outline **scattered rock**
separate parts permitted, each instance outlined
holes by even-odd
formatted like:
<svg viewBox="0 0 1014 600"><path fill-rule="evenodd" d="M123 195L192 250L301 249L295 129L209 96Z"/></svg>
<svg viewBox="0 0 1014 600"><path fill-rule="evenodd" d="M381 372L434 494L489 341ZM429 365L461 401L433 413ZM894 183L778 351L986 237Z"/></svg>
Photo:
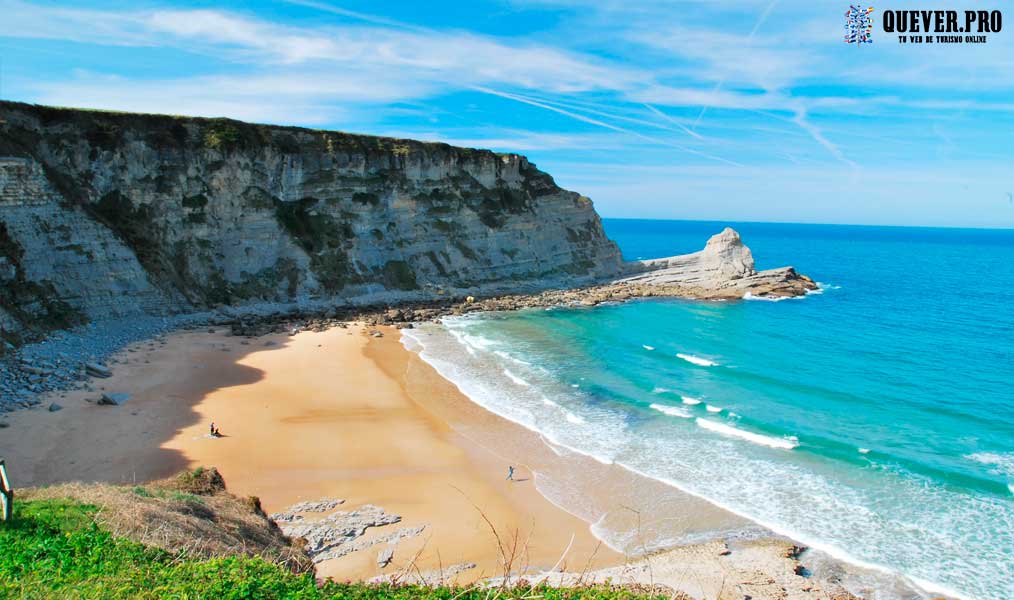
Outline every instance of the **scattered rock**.
<svg viewBox="0 0 1014 600"><path fill-rule="evenodd" d="M28 373L32 375L39 376L49 376L54 372L50 369L42 368L29 365L22 364L20 368L22 372Z"/></svg>
<svg viewBox="0 0 1014 600"><path fill-rule="evenodd" d="M97 403L100 405L109 405L118 406L127 402L130 398L130 394L119 392L114 392L110 393L103 393Z"/></svg>
<svg viewBox="0 0 1014 600"><path fill-rule="evenodd" d="M54 402L50 404L48 408L49 412L56 412L60 410L62 410L62 406Z"/></svg>
<svg viewBox="0 0 1014 600"><path fill-rule="evenodd" d="M371 337L377 338L381 338L383 337L383 333L379 331L374 330L370 332Z"/></svg>
<svg viewBox="0 0 1014 600"><path fill-rule="evenodd" d="M85 370L88 375L101 378L108 378L112 376L112 371L104 366L94 363L87 363L85 366Z"/></svg>
<svg viewBox="0 0 1014 600"><path fill-rule="evenodd" d="M0 420L0 429L9 427L11 425L6 421L4 421Z"/></svg>
<svg viewBox="0 0 1014 600"><path fill-rule="evenodd" d="M265 348L266 347L272 347L277 345L277 342L276 342L272 340L269 340L264 343Z"/></svg>
<svg viewBox="0 0 1014 600"><path fill-rule="evenodd" d="M378 567L382 569L386 567L390 564L393 559L393 548L387 547L380 552L377 557L377 563Z"/></svg>
<svg viewBox="0 0 1014 600"><path fill-rule="evenodd" d="M387 513L381 508L371 505L364 505L352 511L338 511L319 519L310 520L296 512L323 512L331 509L325 508L331 503L340 503L336 500L323 500L316 503L300 503L283 512L271 516L287 536L306 540L306 551L315 563L341 557L353 552L366 549L378 544L395 542L403 538L418 535L426 527L403 528L367 539L361 539L367 529L374 527L382 527L400 522L402 517Z"/></svg>
<svg viewBox="0 0 1014 600"><path fill-rule="evenodd" d="M288 508L286 513L319 512L327 512L333 510L344 503L345 499L325 499L317 501L307 501L298 503ZM277 513L270 516L274 519L285 514L285 513Z"/></svg>

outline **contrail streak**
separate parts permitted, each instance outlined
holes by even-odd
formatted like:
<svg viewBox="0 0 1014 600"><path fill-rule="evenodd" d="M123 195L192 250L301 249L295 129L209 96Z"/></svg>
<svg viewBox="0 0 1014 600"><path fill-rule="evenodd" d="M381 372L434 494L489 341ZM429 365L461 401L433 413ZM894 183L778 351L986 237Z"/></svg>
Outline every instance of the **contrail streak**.
<svg viewBox="0 0 1014 600"><path fill-rule="evenodd" d="M542 108L583 122L630 135L658 144L679 149L688 153L742 168L742 164L695 150L684 146L649 136L576 113L569 111L544 103L513 94L479 86L471 86L474 90Z"/></svg>
<svg viewBox="0 0 1014 600"><path fill-rule="evenodd" d="M780 0L773 0L762 12L748 36L747 39L748 42L752 40L757 31ZM710 106L704 105L701 111L691 127L695 130ZM726 78L722 77L717 83L712 91L712 95L717 94L723 86Z"/></svg>

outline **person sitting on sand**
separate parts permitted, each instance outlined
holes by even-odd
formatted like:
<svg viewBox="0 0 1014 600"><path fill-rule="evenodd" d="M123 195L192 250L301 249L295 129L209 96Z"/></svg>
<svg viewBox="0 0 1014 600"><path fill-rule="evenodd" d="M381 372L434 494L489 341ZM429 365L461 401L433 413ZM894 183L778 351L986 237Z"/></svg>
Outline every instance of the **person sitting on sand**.
<svg viewBox="0 0 1014 600"><path fill-rule="evenodd" d="M508 469L507 480L514 481L514 472L515 470L513 466L509 466Z"/></svg>

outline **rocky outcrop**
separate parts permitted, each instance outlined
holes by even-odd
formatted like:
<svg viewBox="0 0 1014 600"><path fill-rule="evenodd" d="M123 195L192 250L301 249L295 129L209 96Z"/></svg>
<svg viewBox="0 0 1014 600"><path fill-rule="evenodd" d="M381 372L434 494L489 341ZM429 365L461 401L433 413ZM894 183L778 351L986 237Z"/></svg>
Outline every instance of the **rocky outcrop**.
<svg viewBox="0 0 1014 600"><path fill-rule="evenodd" d="M773 298L799 296L817 288L816 283L804 275L799 275L791 266L757 272L755 268L752 253L744 244L736 231L728 227L709 239L704 249L695 253L665 258L639 261L628 264L625 269L632 274L615 281L616 285L657 295L693 296L707 298L741 298L748 294L753 296ZM671 294L661 293L667 289L673 290Z"/></svg>
<svg viewBox="0 0 1014 600"><path fill-rule="evenodd" d="M287 536L305 541L305 550L315 563L336 559L351 553L367 549L379 544L390 544L378 558L378 566L384 568L393 558L393 546L402 539L419 535L426 526L405 527L366 537L367 529L381 528L401 522L401 517L385 512L382 508L368 504L351 511L332 511L345 500L322 500L315 502L301 502L282 512L270 516ZM332 513L325 516L319 514L328 512Z"/></svg>
<svg viewBox="0 0 1014 600"><path fill-rule="evenodd" d="M0 181L0 334L11 343L100 317L173 313L214 306L327 299L342 304L436 298L464 291L484 294L565 286L616 275L622 267L618 248L605 236L590 199L562 189L522 156L429 143L287 127L255 125L234 121L61 109L2 102L0 106Z"/></svg>

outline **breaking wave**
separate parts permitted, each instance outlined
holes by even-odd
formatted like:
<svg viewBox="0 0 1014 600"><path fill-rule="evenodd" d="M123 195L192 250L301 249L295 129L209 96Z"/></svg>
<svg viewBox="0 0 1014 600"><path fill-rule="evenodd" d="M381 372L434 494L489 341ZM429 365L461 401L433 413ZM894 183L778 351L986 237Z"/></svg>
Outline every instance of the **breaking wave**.
<svg viewBox="0 0 1014 600"><path fill-rule="evenodd" d="M649 407L666 415L684 418L692 418L692 415L686 410L682 408L653 403Z"/></svg>
<svg viewBox="0 0 1014 600"><path fill-rule="evenodd" d="M774 448L790 450L798 447L798 442L792 441L787 439L768 436L747 431L721 423L701 418L696 418L696 424L704 429L725 435L739 438L754 443Z"/></svg>
<svg viewBox="0 0 1014 600"><path fill-rule="evenodd" d="M718 363L710 360L693 355L682 353L677 353L676 356L683 360L696 365L706 367L718 366Z"/></svg>

